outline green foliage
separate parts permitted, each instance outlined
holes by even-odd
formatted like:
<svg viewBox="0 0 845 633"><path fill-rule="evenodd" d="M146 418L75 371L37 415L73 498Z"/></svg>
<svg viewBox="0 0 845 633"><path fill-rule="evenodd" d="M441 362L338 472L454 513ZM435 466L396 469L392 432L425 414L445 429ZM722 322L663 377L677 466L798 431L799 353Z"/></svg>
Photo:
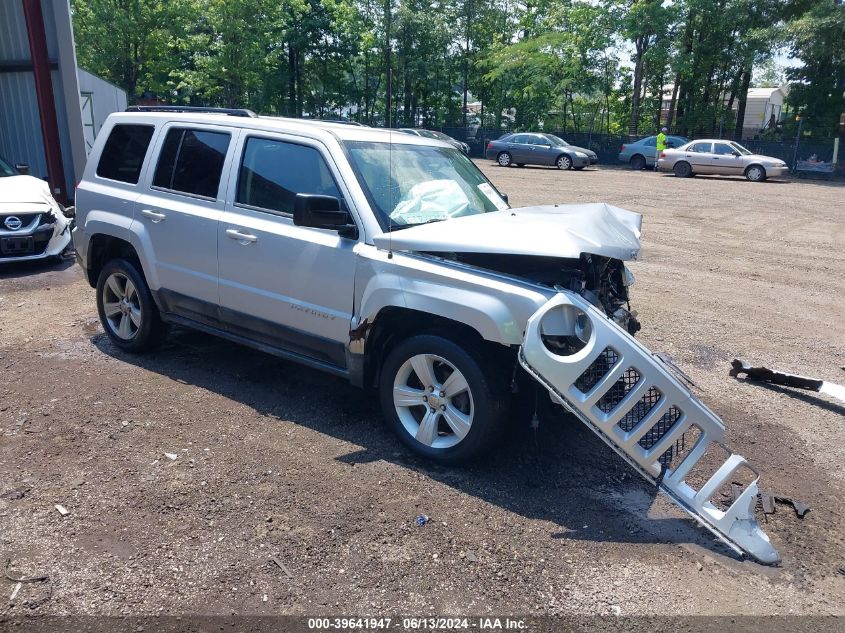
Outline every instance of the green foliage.
<svg viewBox="0 0 845 633"><path fill-rule="evenodd" d="M347 117L367 123L438 126L480 123L481 113L463 111L464 100L482 102L485 126L644 134L670 119L673 131L691 135L733 130L753 75L761 82L777 82L777 72L771 60L774 51L786 46L804 66L789 70L791 107L805 113L812 134L830 134L845 106L845 6L837 0L450 0L71 0L80 65L128 90L131 100L150 98L177 103L248 107L263 112L296 116Z"/></svg>

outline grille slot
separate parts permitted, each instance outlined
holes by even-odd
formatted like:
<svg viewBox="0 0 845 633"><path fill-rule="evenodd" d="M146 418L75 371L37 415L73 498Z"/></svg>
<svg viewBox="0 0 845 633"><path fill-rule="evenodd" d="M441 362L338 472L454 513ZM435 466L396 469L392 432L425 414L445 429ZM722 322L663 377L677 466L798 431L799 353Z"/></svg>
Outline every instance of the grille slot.
<svg viewBox="0 0 845 633"><path fill-rule="evenodd" d="M627 432L634 428L660 401L662 394L656 387L651 386L646 393L633 407L617 424L623 431Z"/></svg>
<svg viewBox="0 0 845 633"><path fill-rule="evenodd" d="M641 376L633 367L628 367L619 379L601 398L597 404L598 408L606 414L615 408L638 382Z"/></svg>
<svg viewBox="0 0 845 633"><path fill-rule="evenodd" d="M619 361L619 356L617 352L608 346L578 378L573 385L583 393L589 392L613 367Z"/></svg>
<svg viewBox="0 0 845 633"><path fill-rule="evenodd" d="M639 440L638 444L643 448L647 450L659 442L662 438L674 425L682 415L682 411L673 404L668 410L648 432Z"/></svg>

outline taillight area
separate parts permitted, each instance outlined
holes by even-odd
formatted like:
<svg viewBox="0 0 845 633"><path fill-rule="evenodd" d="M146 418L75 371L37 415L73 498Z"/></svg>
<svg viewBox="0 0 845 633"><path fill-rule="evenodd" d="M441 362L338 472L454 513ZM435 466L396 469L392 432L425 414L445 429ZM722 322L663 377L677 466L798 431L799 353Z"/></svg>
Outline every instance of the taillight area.
<svg viewBox="0 0 845 633"><path fill-rule="evenodd" d="M489 150L493 148L492 142L488 142L486 149Z"/></svg>
<svg viewBox="0 0 845 633"><path fill-rule="evenodd" d="M659 158L663 159L664 158L666 157L665 152L663 152L661 151Z"/></svg>
<svg viewBox="0 0 845 633"><path fill-rule="evenodd" d="M626 147L625 143L624 145L623 143L620 148L620 152L624 151Z"/></svg>

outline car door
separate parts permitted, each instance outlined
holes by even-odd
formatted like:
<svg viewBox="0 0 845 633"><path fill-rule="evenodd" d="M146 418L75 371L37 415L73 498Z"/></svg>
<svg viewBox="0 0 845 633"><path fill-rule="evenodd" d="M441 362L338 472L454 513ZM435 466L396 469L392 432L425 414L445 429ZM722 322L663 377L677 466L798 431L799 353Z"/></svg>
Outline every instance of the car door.
<svg viewBox="0 0 845 633"><path fill-rule="evenodd" d="M217 254L217 225L224 208L225 187L221 187L221 176L233 156L232 131L218 126L197 124L179 124L174 122L166 125L159 136L154 154L157 158L154 169L148 170L147 183L135 205L133 232L139 235L145 254L154 267L160 288L155 289L164 310L214 326L218 323Z"/></svg>
<svg viewBox="0 0 845 633"><path fill-rule="evenodd" d="M721 143L717 142L713 144L712 164L714 173L729 175L742 175L744 168L742 158L739 154L728 142Z"/></svg>
<svg viewBox="0 0 845 633"><path fill-rule="evenodd" d="M354 300L355 240L341 237L337 231L296 226L293 220L294 198L299 193L330 195L348 201L343 183L325 147L320 143L299 137L257 132L244 134L239 143L238 158L232 165L230 194L218 230L220 316L231 333L306 357L332 367L345 367L345 344L348 340Z"/></svg>
<svg viewBox="0 0 845 633"><path fill-rule="evenodd" d="M531 159L535 164L544 165L550 165L554 164L555 159L559 152L551 146L550 141L541 135L534 134L530 135Z"/></svg>
<svg viewBox="0 0 845 633"><path fill-rule="evenodd" d="M522 164L530 163L530 153L527 134L517 134L512 136L507 143L507 149L511 154L513 163Z"/></svg>
<svg viewBox="0 0 845 633"><path fill-rule="evenodd" d="M708 142L697 142L689 145L684 154L684 159L688 161L695 173L704 174L712 173L710 157L711 157L712 143Z"/></svg>

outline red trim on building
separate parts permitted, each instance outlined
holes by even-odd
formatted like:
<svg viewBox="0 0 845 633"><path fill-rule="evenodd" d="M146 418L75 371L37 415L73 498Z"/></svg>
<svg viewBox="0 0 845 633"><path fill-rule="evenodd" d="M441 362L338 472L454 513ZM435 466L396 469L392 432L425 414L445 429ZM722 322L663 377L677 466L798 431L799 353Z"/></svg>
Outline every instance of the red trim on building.
<svg viewBox="0 0 845 633"><path fill-rule="evenodd" d="M43 14L40 0L22 0L31 55L42 134L50 188L56 200L63 204L67 204L65 177L62 159L57 116L55 104Z"/></svg>

